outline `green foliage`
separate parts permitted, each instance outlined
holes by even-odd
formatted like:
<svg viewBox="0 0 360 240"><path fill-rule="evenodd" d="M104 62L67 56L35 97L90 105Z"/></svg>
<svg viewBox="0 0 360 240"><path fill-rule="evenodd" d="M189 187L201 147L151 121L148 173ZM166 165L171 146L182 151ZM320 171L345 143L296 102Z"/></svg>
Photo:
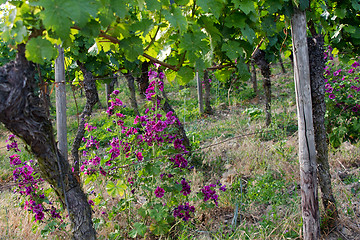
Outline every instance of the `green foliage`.
<svg viewBox="0 0 360 240"><path fill-rule="evenodd" d="M247 187L246 198L248 200L266 204L270 204L274 206L281 204L286 204L287 202L288 195L283 192L286 191L286 186L284 181L282 178L281 174L274 172L269 171L265 173L265 174L261 176L257 176L254 180L250 181Z"/></svg>
<svg viewBox="0 0 360 240"><path fill-rule="evenodd" d="M36 37L38 38L34 38L30 39L26 46L26 50L25 54L27 59L36 63L43 64L45 59L50 60L54 59L56 57L57 53L57 52L52 43L49 41L40 37Z"/></svg>
<svg viewBox="0 0 360 240"><path fill-rule="evenodd" d="M334 147L339 147L343 141L357 142L360 137L359 130L360 132L360 122L358 117L360 110L360 96L359 89L360 91L359 79L360 75L358 62L353 60L340 66L333 65L333 61L330 60L326 68L325 75L326 79L325 92L326 90L325 101L327 106L326 119L327 130L329 135L330 144ZM330 51L327 53L331 54Z"/></svg>

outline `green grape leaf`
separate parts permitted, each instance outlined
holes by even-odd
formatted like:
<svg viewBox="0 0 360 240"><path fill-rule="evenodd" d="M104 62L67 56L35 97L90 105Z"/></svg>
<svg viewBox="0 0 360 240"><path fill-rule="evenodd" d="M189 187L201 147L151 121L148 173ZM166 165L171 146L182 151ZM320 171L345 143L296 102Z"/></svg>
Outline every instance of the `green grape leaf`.
<svg viewBox="0 0 360 240"><path fill-rule="evenodd" d="M139 38L135 36L131 36L133 37L126 38L120 41L119 46L124 52L126 59L131 62L135 61L138 57L138 56L143 54L143 47L142 40Z"/></svg>
<svg viewBox="0 0 360 240"><path fill-rule="evenodd" d="M234 4L235 8L239 8L241 10L246 14L248 15L251 12L255 12L255 8L254 3L253 1L243 0L232 0L232 1Z"/></svg>
<svg viewBox="0 0 360 240"><path fill-rule="evenodd" d="M244 61L244 59L242 58L238 58L237 62L238 62L236 66L241 80L246 81L250 78L250 73L248 69L248 67Z"/></svg>
<svg viewBox="0 0 360 240"><path fill-rule="evenodd" d="M26 45L26 50L25 55L28 60L33 62L35 63L42 64L44 63L44 59L51 60L55 58L57 54L57 52L52 43L48 40L38 37L36 38L31 38Z"/></svg>
<svg viewBox="0 0 360 240"><path fill-rule="evenodd" d="M174 6L172 6L170 11L166 10L163 11L163 13L165 17L166 20L169 21L172 26L180 30L180 32L185 32L187 29L188 24L186 19L183 15L181 10L178 8Z"/></svg>
<svg viewBox="0 0 360 240"><path fill-rule="evenodd" d="M138 234L139 235L143 237L144 237L145 234L147 230L147 226L146 225L142 223L136 222L133 226L134 228L130 231L129 235L131 236L129 237L136 238Z"/></svg>
<svg viewBox="0 0 360 240"><path fill-rule="evenodd" d="M299 0L299 4L300 2L299 7L301 11L302 11L306 10L309 6L309 0Z"/></svg>
<svg viewBox="0 0 360 240"><path fill-rule="evenodd" d="M356 11L360 11L360 4L358 0L352 0L352 6Z"/></svg>
<svg viewBox="0 0 360 240"><path fill-rule="evenodd" d="M194 79L194 70L187 66L184 66L180 68L177 75L177 80L180 85L184 85L188 83L190 81Z"/></svg>
<svg viewBox="0 0 360 240"><path fill-rule="evenodd" d="M125 18L125 17L128 12L127 5L128 1L124 0L110 0L110 5L113 12L120 18Z"/></svg>
<svg viewBox="0 0 360 240"><path fill-rule="evenodd" d="M160 10L162 6L160 2L157 0L146 0L147 9L151 11L153 11Z"/></svg>
<svg viewBox="0 0 360 240"><path fill-rule="evenodd" d="M70 28L72 25L72 23L69 17L68 18L68 13L66 9L63 5L63 1L53 0L40 0L40 1L36 3L40 6L44 7L44 10L40 12L40 18L41 18L46 29L50 29L54 31L54 34L58 37L59 37L64 41L68 39L70 34ZM61 19L61 21L58 20Z"/></svg>
<svg viewBox="0 0 360 240"><path fill-rule="evenodd" d="M279 0L272 0L271 3L270 5L269 3L269 8L267 9L270 15L277 12L279 10L283 7L283 3Z"/></svg>
<svg viewBox="0 0 360 240"><path fill-rule="evenodd" d="M225 19L225 26L229 27L229 28L233 27L240 28L244 27L246 19L247 19L246 15L242 14L244 13L236 12L235 12L230 15L228 15Z"/></svg>
<svg viewBox="0 0 360 240"><path fill-rule="evenodd" d="M208 47L207 43L202 39L206 38L206 36L203 32L198 31L196 32L189 32L184 34L180 42L179 47L185 50L186 50L187 55L188 59L192 62L195 62L201 55L202 52L204 56L208 51Z"/></svg>
<svg viewBox="0 0 360 240"><path fill-rule="evenodd" d="M201 18L200 16L199 22L203 24L201 25L204 25L206 32L211 36L212 40L217 41L219 41L218 42L222 40L222 35L219 30L215 27L214 22L210 20L210 18L203 16Z"/></svg>
<svg viewBox="0 0 360 240"><path fill-rule="evenodd" d="M221 82L225 82L230 78L232 73L231 71L226 69L221 69L223 70L219 70L215 72L215 76L217 80L218 79Z"/></svg>
<svg viewBox="0 0 360 240"><path fill-rule="evenodd" d="M83 27L88 21L90 18L90 16L96 17L99 6L96 1L90 0L75 0L77 1L69 0L63 0L63 4L62 5L65 10L70 18L76 22L74 23L80 27Z"/></svg>
<svg viewBox="0 0 360 240"><path fill-rule="evenodd" d="M248 24L244 24L246 25L242 27L241 30L242 33L244 38L245 38L252 44L254 40L256 37L254 30L251 27L250 28Z"/></svg>
<svg viewBox="0 0 360 240"><path fill-rule="evenodd" d="M106 190L110 196L115 197L119 196L123 196L127 187L125 184L120 184L120 180L116 185L111 181L109 181L106 186Z"/></svg>
<svg viewBox="0 0 360 240"><path fill-rule="evenodd" d="M335 15L340 18L342 19L346 16L347 10L346 8L342 8L338 7L336 8L335 9Z"/></svg>
<svg viewBox="0 0 360 240"><path fill-rule="evenodd" d="M24 40L23 39L28 35L26 27L24 26L22 21L20 20L21 21L17 21L11 31L14 37L15 42L20 43Z"/></svg>
<svg viewBox="0 0 360 240"><path fill-rule="evenodd" d="M229 58L229 59L233 60L237 59L237 58L242 56L243 50L243 48L241 47L239 42L231 40L222 45L222 46L221 50L224 51Z"/></svg>
<svg viewBox="0 0 360 240"><path fill-rule="evenodd" d="M213 1L205 0L199 0L195 2L198 4L197 5L201 7L205 12L209 12L213 13L213 15L217 18L219 18L221 14L222 10L224 6L223 1L221 0L211 0Z"/></svg>
<svg viewBox="0 0 360 240"><path fill-rule="evenodd" d="M130 26L129 29L130 31L134 31L135 33L142 32L144 37L149 33L154 26L154 24L153 20L145 18L143 20L137 21Z"/></svg>

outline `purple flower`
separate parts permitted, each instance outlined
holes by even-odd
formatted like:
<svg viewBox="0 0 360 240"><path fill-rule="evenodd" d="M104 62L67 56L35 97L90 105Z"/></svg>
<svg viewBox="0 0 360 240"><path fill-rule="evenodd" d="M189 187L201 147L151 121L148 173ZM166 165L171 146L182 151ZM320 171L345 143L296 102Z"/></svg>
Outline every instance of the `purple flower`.
<svg viewBox="0 0 360 240"><path fill-rule="evenodd" d="M194 213L193 212L195 211L195 207L190 205L187 201L184 205L179 205L176 209L175 207L173 215L174 217L178 217L180 218L184 221L188 221L190 218L191 217L190 212Z"/></svg>
<svg viewBox="0 0 360 240"><path fill-rule="evenodd" d="M160 80L161 79L164 79L165 75L163 72L160 72L158 76Z"/></svg>
<svg viewBox="0 0 360 240"><path fill-rule="evenodd" d="M356 60L352 65L353 68L357 68L356 67L360 66L360 65Z"/></svg>
<svg viewBox="0 0 360 240"><path fill-rule="evenodd" d="M88 200L89 205L94 206L94 204L93 200Z"/></svg>
<svg viewBox="0 0 360 240"><path fill-rule="evenodd" d="M203 198L204 202L205 202L211 199L215 201L216 206L218 206L218 201L217 203L218 197L218 195L217 195L215 190L211 189L217 186L213 184L208 185L210 186L205 186L203 187L205 188L201 189L201 192L203 193L204 199Z"/></svg>
<svg viewBox="0 0 360 240"><path fill-rule="evenodd" d="M189 195L191 193L191 189L189 184L190 182L191 181L187 182L184 178L181 182L182 186L182 190L180 192L185 196Z"/></svg>
<svg viewBox="0 0 360 240"><path fill-rule="evenodd" d="M331 93L333 92L333 88L331 87L327 87L329 88L326 88L325 92L330 93Z"/></svg>
<svg viewBox="0 0 360 240"><path fill-rule="evenodd" d="M226 191L226 185L223 185L218 189L224 192Z"/></svg>
<svg viewBox="0 0 360 240"><path fill-rule="evenodd" d="M16 165L20 165L22 163L20 159L17 154L15 154L9 157L10 159L10 164L16 166Z"/></svg>
<svg viewBox="0 0 360 240"><path fill-rule="evenodd" d="M112 94L116 96L119 94L119 90L114 90Z"/></svg>
<svg viewBox="0 0 360 240"><path fill-rule="evenodd" d="M334 94L330 94L329 97L331 99L335 99L335 95Z"/></svg>
<svg viewBox="0 0 360 240"><path fill-rule="evenodd" d="M151 70L148 72L149 80L151 80L157 77L158 75L156 71Z"/></svg>
<svg viewBox="0 0 360 240"><path fill-rule="evenodd" d="M338 76L342 70L343 69L339 69L333 73L333 76Z"/></svg>
<svg viewBox="0 0 360 240"><path fill-rule="evenodd" d="M143 157L142 152L137 152L136 156L139 161L142 161L143 159Z"/></svg>
<svg viewBox="0 0 360 240"><path fill-rule="evenodd" d="M36 212L35 219L37 221L41 221L44 217L44 213L42 212L38 212L37 214Z"/></svg>
<svg viewBox="0 0 360 240"><path fill-rule="evenodd" d="M161 198L163 197L165 192L164 189L158 186L154 192L156 197Z"/></svg>

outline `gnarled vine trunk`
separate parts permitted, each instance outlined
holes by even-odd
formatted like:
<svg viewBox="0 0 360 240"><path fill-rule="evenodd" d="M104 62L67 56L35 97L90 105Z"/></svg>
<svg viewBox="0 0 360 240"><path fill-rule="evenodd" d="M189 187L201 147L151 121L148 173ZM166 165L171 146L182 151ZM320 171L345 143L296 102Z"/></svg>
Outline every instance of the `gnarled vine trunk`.
<svg viewBox="0 0 360 240"><path fill-rule="evenodd" d="M271 83L270 78L271 72L269 64L265 57L265 53L263 50L257 49L257 50L253 55L252 57L257 65L259 66L262 74L264 78L263 82L263 86L265 94L265 104L266 122L266 126L269 126L271 122Z"/></svg>
<svg viewBox="0 0 360 240"><path fill-rule="evenodd" d="M134 78L132 74L131 73L127 73L126 75L125 73L125 79L126 77L128 87L130 92L130 96L129 97L131 105L136 115L140 115L138 108L136 97L135 87L134 82Z"/></svg>
<svg viewBox="0 0 360 240"><path fill-rule="evenodd" d="M213 112L213 110L211 106L210 97L210 88L209 75L207 70L205 71L204 72L204 78L205 92L204 96L205 108L204 112L207 114L212 114Z"/></svg>
<svg viewBox="0 0 360 240"><path fill-rule="evenodd" d="M77 63L83 73L84 77L83 84L85 90L86 102L84 109L80 116L80 121L77 132L72 145L71 152L72 159L75 172L79 174L80 166L79 150L85 131L85 127L84 125L88 117L90 117L92 113L93 108L97 102L99 102L98 92L94 78L91 72L86 69L84 64L77 60Z"/></svg>
<svg viewBox="0 0 360 240"><path fill-rule="evenodd" d="M324 206L326 222L324 221L329 229L333 227L338 216L335 199L332 191L330 169L328 158L328 149L325 125L325 113L326 109L325 100L325 92L324 69L325 65L323 55L324 54L323 49L324 41L322 36L318 36L314 38L308 38L308 47L309 57L310 73L311 89L312 103L313 119L315 138L315 144L317 155L316 154L317 166L317 172L321 193L322 202Z"/></svg>
<svg viewBox="0 0 360 240"><path fill-rule="evenodd" d="M96 239L96 233L93 227L91 217L91 208L87 201L87 198L76 179L72 173L69 164L59 152L56 146L52 125L47 115L41 99L34 94L34 68L32 63L28 62L25 56L25 45L22 44L18 46L18 52L15 62L11 62L0 68L0 120L5 126L9 130L23 140L30 147L38 162L41 176L52 185L62 201L66 203L72 225L74 239L85 239L89 240Z"/></svg>
<svg viewBox="0 0 360 240"><path fill-rule="evenodd" d="M258 95L257 84L257 79L256 72L255 61L253 60L251 60L251 81L253 86L253 90L256 96Z"/></svg>
<svg viewBox="0 0 360 240"><path fill-rule="evenodd" d="M143 62L141 65L141 76L135 80L138 82L138 86L140 94L144 99L145 97L146 91L149 86L149 79L148 75L149 67L151 63L149 62Z"/></svg>

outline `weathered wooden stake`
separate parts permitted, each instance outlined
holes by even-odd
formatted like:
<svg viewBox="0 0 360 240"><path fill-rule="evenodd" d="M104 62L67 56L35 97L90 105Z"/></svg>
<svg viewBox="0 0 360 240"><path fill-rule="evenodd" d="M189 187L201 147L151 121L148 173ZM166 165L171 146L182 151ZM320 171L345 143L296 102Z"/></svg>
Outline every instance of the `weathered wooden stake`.
<svg viewBox="0 0 360 240"><path fill-rule="evenodd" d="M203 114L204 113L203 102L202 85L201 80L200 80L198 72L196 72L195 77L195 78L197 82L198 101L199 111L200 114Z"/></svg>
<svg viewBox="0 0 360 240"><path fill-rule="evenodd" d="M66 110L66 92L65 77L64 56L64 52L63 48L57 45L57 47L59 54L55 61L55 75L56 97L56 112L57 134L59 151L63 155L66 160L68 159L67 148L67 133Z"/></svg>
<svg viewBox="0 0 360 240"><path fill-rule="evenodd" d="M310 81L310 76L308 50L306 31L306 13L295 8L291 21L291 25L294 59L294 76L296 96L297 105L298 121L299 147L300 177L301 193L301 201L303 224L303 240L312 240L319 239L320 235L319 212L316 166L316 155L314 133L312 111L312 107Z"/></svg>

